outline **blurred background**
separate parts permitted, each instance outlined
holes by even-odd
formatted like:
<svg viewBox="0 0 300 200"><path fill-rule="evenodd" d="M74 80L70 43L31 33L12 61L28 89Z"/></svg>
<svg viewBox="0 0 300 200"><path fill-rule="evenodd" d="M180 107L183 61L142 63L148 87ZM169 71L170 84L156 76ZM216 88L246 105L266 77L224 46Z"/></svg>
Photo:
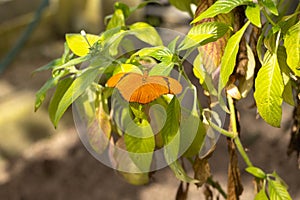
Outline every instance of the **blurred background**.
<svg viewBox="0 0 300 200"><path fill-rule="evenodd" d="M60 56L63 52L64 34L72 32L78 33L83 29L90 33L99 34L104 28L104 18L113 12L113 0L0 0L0 168L0 200L7 200L61 200L70 199L77 200L112 199L151 200L174 199L179 183L168 168L155 173L150 183L145 186L133 186L125 182L116 172L100 163L90 155L81 143L77 135L73 121L71 108L66 114L61 121L57 129L52 126L47 113L47 105L49 98L38 112L34 112L35 93L50 76L50 72L42 72L33 76L32 72L39 67ZM283 123L280 129L272 128L261 120L256 118L256 110L251 107L254 103L253 99L249 98L238 103L241 112L242 130L242 141L248 149L249 155L255 164L269 172L276 170L289 186L293 199L300 199L300 172L298 168L295 154L289 158L286 154L290 132L292 108L284 104ZM153 25L171 29L184 33L188 31L191 18L187 14L170 7L167 0L161 0L161 5L151 4L139 11L129 19L129 23L136 21L147 21ZM213 176L226 189L228 155L225 138L221 136L216 151L210 161ZM242 170L242 179L244 186L244 193L241 199L253 199L253 186L251 177ZM192 186L188 199L204 199L203 189ZM136 0L121 1L131 6L136 5L142 1ZM245 166L240 159L241 170Z"/></svg>

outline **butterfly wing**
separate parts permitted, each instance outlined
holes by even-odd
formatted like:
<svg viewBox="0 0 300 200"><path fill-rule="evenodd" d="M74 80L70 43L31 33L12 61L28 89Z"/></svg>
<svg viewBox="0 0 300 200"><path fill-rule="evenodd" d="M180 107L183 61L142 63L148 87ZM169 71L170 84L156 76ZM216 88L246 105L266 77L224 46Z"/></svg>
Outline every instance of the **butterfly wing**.
<svg viewBox="0 0 300 200"><path fill-rule="evenodd" d="M145 104L149 103L164 94L168 94L168 88L160 84L154 83L146 83L144 84L134 91L130 98L130 102L136 102L140 103Z"/></svg>
<svg viewBox="0 0 300 200"><path fill-rule="evenodd" d="M182 87L180 83L176 80L172 78L163 76L144 76L140 74L136 73L120 73L111 77L107 82L107 87L116 87L120 92L124 99L130 102L136 102L144 104L148 103L156 99L162 95L167 94L178 94L182 91Z"/></svg>
<svg viewBox="0 0 300 200"><path fill-rule="evenodd" d="M165 76L149 76L148 78L148 82L151 83L155 83L165 87L169 89L168 90L167 94L178 94L182 91L182 87L180 83L180 82L173 78Z"/></svg>

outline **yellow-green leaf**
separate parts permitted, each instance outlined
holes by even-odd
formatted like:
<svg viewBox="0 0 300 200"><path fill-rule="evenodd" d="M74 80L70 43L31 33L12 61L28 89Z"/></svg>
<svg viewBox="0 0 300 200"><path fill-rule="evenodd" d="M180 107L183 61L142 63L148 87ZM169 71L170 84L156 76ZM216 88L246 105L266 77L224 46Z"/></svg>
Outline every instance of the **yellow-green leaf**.
<svg viewBox="0 0 300 200"><path fill-rule="evenodd" d="M84 56L88 54L90 50L91 46L93 46L100 38L100 36L91 34L86 34L85 36L81 34L66 34L66 40L67 44L73 53L78 56Z"/></svg>
<svg viewBox="0 0 300 200"><path fill-rule="evenodd" d="M276 127L280 127L281 120L282 114L282 109L281 107L283 99L282 98L282 94L284 89L284 85L279 65L277 59L277 55L271 53L267 50L264 60L263 64L257 75L255 82L255 90L254 97L256 101L258 111L260 115L265 121L271 125Z"/></svg>
<svg viewBox="0 0 300 200"><path fill-rule="evenodd" d="M291 27L289 29L284 37L284 45L286 49L287 57L287 63L291 70L299 77L300 77L300 20L298 23Z"/></svg>
<svg viewBox="0 0 300 200"><path fill-rule="evenodd" d="M236 7L238 6L245 5L252 3L253 3L252 0L218 0L210 7L193 20L192 23L196 23L196 22L200 21L205 18L210 18L214 17L219 14L226 13L228 13Z"/></svg>
<svg viewBox="0 0 300 200"><path fill-rule="evenodd" d="M236 62L236 57L238 52L239 46L240 41L245 31L250 23L250 21L248 21L242 28L233 35L230 38L225 48L224 54L222 58L221 65L220 77L219 84L219 95L225 86L227 84L228 80L234 69Z"/></svg>
<svg viewBox="0 0 300 200"><path fill-rule="evenodd" d="M260 11L260 6L258 4L254 4L252 5L248 5L246 9L245 13L247 17L251 22L251 23L260 28L261 28L261 24Z"/></svg>

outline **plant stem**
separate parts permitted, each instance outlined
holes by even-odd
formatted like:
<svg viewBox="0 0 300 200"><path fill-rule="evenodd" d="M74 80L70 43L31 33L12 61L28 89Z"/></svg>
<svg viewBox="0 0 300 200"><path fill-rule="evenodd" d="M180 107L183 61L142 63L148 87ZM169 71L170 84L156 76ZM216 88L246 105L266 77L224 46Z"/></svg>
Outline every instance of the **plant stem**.
<svg viewBox="0 0 300 200"><path fill-rule="evenodd" d="M265 9L262 9L262 11L266 18L272 25L272 26L276 26L276 23L272 20L268 14Z"/></svg>
<svg viewBox="0 0 300 200"><path fill-rule="evenodd" d="M233 100L231 96L229 95L227 95L228 103L229 103L230 113L230 117L232 128L233 133L233 137L232 137L236 146L238 150L248 167L254 166L253 165L245 151L240 140L238 136L236 120L235 108Z"/></svg>
<svg viewBox="0 0 300 200"><path fill-rule="evenodd" d="M219 191L219 193L225 198L223 199L227 199L227 195L226 193L222 188L220 184L212 179L212 177L208 177L207 181L207 185L208 184L214 188Z"/></svg>

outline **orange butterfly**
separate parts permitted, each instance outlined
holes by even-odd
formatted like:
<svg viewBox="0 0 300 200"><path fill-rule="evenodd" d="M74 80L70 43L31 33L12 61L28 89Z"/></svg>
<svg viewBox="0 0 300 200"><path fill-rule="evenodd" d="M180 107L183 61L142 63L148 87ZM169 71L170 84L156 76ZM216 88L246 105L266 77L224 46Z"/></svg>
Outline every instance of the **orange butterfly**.
<svg viewBox="0 0 300 200"><path fill-rule="evenodd" d="M142 104L146 104L156 99L162 95L167 94L178 94L182 91L182 87L180 83L176 80L172 78L165 76L149 76L145 72L144 75L137 73L133 73L119 73L111 77L107 82L107 87L116 87L120 92L124 99L129 102L137 102Z"/></svg>

